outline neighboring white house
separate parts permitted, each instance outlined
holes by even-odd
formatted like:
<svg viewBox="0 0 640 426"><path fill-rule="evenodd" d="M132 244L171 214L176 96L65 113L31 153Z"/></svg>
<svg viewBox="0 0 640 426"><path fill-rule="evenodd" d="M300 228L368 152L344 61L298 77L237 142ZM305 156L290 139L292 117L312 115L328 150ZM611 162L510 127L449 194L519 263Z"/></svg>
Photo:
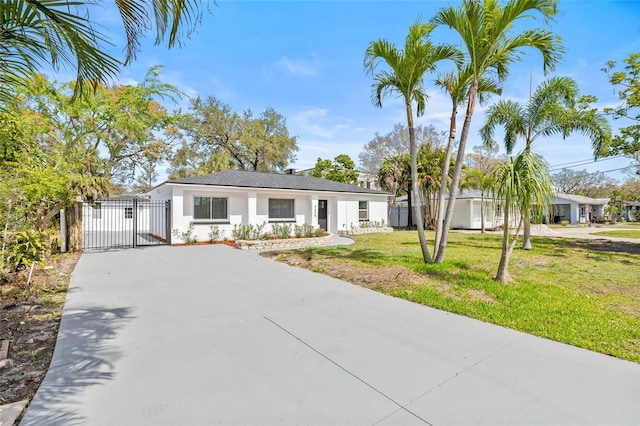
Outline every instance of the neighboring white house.
<svg viewBox="0 0 640 426"><path fill-rule="evenodd" d="M324 229L332 233L358 227L361 221L379 222L386 221L388 194L379 191L308 176L231 170L207 175L165 181L146 194L153 200L172 200L171 228L184 233L193 222L195 236L200 240L206 240L211 226L217 226L226 238L232 238L232 231L235 225L265 225L263 232L269 232L273 223L307 224Z"/></svg>
<svg viewBox="0 0 640 426"><path fill-rule="evenodd" d="M636 217L637 212L640 212L640 201L625 201L623 207L622 217L627 221L635 221L639 220Z"/></svg>
<svg viewBox="0 0 640 426"><path fill-rule="evenodd" d="M559 223L563 221L568 221L573 225L594 222L607 215L605 210L610 198L593 198L577 195L561 193L557 193L552 200L552 205L550 219L551 223Z"/></svg>
<svg viewBox="0 0 640 426"><path fill-rule="evenodd" d="M491 195L485 195L483 203L480 191L470 190L463 190L456 198L451 224L451 229L481 229L481 205L484 205L484 220L486 229L491 229L503 225L502 205L494 200ZM406 195L396 198L391 210L391 225L395 227L406 227L408 223L408 200ZM517 215L513 214L511 220L511 225L517 225L516 220ZM412 217L415 217L412 211Z"/></svg>

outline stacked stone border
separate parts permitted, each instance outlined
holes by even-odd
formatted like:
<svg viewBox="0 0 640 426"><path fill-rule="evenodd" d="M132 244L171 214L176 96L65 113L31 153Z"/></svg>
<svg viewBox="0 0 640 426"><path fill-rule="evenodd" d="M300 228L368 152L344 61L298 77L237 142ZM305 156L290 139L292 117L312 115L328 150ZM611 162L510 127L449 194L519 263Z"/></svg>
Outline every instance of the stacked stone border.
<svg viewBox="0 0 640 426"><path fill-rule="evenodd" d="M244 250L264 250L287 249L294 249L319 246L331 243L335 240L335 234L330 234L321 237L303 238L277 239L269 240L237 240L236 242L237 248Z"/></svg>
<svg viewBox="0 0 640 426"><path fill-rule="evenodd" d="M361 228L354 228L350 230L344 230L338 231L338 235L356 235L360 234L379 233L391 233L395 230L391 227L365 227Z"/></svg>

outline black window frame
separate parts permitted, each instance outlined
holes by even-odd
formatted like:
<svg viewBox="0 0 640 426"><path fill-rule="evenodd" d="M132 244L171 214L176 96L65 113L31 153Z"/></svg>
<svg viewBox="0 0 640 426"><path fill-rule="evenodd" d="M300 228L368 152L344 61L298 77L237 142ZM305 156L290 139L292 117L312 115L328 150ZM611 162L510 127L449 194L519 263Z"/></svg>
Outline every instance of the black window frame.
<svg viewBox="0 0 640 426"><path fill-rule="evenodd" d="M229 202L228 197L207 196L201 195L197 195L193 197L193 221L197 223L229 223ZM196 217L198 211L196 203L196 199L208 200L208 213L207 217ZM224 217L214 217L214 213L216 210L213 204L215 200L224 200L224 213L225 213Z"/></svg>
<svg viewBox="0 0 640 426"><path fill-rule="evenodd" d="M268 219L269 223L288 222L296 222L295 213L295 199L291 198L268 198ZM273 210L276 210L275 206L272 206L272 202L280 202L282 201L291 202L291 217L277 216L272 216Z"/></svg>

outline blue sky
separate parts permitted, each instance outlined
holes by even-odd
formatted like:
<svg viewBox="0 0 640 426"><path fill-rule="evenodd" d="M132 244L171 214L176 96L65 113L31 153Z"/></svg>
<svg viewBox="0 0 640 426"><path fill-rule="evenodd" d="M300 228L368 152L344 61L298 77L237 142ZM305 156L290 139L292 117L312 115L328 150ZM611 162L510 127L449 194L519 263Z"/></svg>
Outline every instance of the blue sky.
<svg viewBox="0 0 640 426"><path fill-rule="evenodd" d="M119 81L126 84L140 81L150 66L163 65L162 80L178 87L190 96L215 96L238 112L249 108L258 113L271 106L286 117L290 134L298 136L297 161L290 166L300 169L313 167L317 158L332 158L345 152L356 161L364 145L378 133L384 134L392 130L394 123L406 123L403 104L394 97L385 98L382 109L371 104L371 79L363 71L364 52L371 41L384 38L401 47L409 26L421 16L423 21L430 19L440 7L457 2L429 1L222 1L209 6L211 13L205 13L202 24L183 47L170 50L153 44L153 34L149 34L136 61L122 71ZM567 51L554 76L573 76L583 93L598 96L600 106L615 106L616 96L601 69L608 60L622 61L629 53L640 52L640 1L564 1L559 4L561 15L549 27L561 36ZM578 135L565 140L560 137L541 140L533 147L553 166L592 159L591 142ZM534 87L544 79L541 56L535 51L525 51L522 62L513 66L504 87L503 97L525 102L529 93L529 80L532 75ZM447 130L450 105L445 95L432 84L433 76L427 76L430 98L425 115L417 120L417 124L434 124L438 129ZM112 52L122 58L124 38L113 9L106 8L91 16L105 27L118 49ZM610 171L630 165L630 159L619 158L574 167L591 171L606 171L609 176L623 181L630 172ZM482 107L474 114L468 149L480 143L477 132L484 119ZM453 32L443 28L434 32L435 42L457 42ZM527 25L543 26L542 20ZM460 128L463 113L458 115Z"/></svg>

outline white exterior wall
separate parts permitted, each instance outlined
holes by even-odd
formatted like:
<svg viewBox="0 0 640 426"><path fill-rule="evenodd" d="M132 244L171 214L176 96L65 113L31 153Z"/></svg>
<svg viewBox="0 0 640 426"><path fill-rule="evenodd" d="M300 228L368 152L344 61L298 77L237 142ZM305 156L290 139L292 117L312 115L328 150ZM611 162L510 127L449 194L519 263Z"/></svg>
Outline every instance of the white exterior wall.
<svg viewBox="0 0 640 426"><path fill-rule="evenodd" d="M125 207L133 208L133 201L127 203L127 201L118 201L112 202L106 201L104 202L97 202L94 204L100 204L100 213L92 205L84 204L83 208L82 219L84 229L99 229L102 231L132 231L134 222L133 217L129 218L125 218ZM152 223L149 209L144 207L144 202L138 202L137 221L140 232L147 229L143 229L147 224Z"/></svg>
<svg viewBox="0 0 640 426"><path fill-rule="evenodd" d="M263 232L271 232L271 224L268 217L268 199L294 199L294 221L285 223L298 225L309 224L318 228L318 199L327 200L327 226L329 232L335 233L339 230L348 229L351 223L358 227L358 201L369 201L369 221L386 221L387 195L351 194L343 194L303 191L263 189L257 188L246 189L238 188L219 188L191 185L164 185L149 192L152 200L172 200L171 229L180 232L186 231L192 221L194 226L194 235L198 241L207 241L211 226L217 226L223 237L232 239L232 232L235 225L264 225ZM193 219L194 196L227 198L228 221L217 223L213 221L198 221ZM181 243L178 238L172 236L172 243ZM283 223L278 220L272 223Z"/></svg>
<svg viewBox="0 0 640 426"><path fill-rule="evenodd" d="M371 196L367 194L356 194L349 196L340 196L337 200L337 226L333 232L340 230L348 230L360 227L359 210L359 201L368 201L368 222L373 222L384 223L387 227L387 201L386 197L375 196Z"/></svg>

